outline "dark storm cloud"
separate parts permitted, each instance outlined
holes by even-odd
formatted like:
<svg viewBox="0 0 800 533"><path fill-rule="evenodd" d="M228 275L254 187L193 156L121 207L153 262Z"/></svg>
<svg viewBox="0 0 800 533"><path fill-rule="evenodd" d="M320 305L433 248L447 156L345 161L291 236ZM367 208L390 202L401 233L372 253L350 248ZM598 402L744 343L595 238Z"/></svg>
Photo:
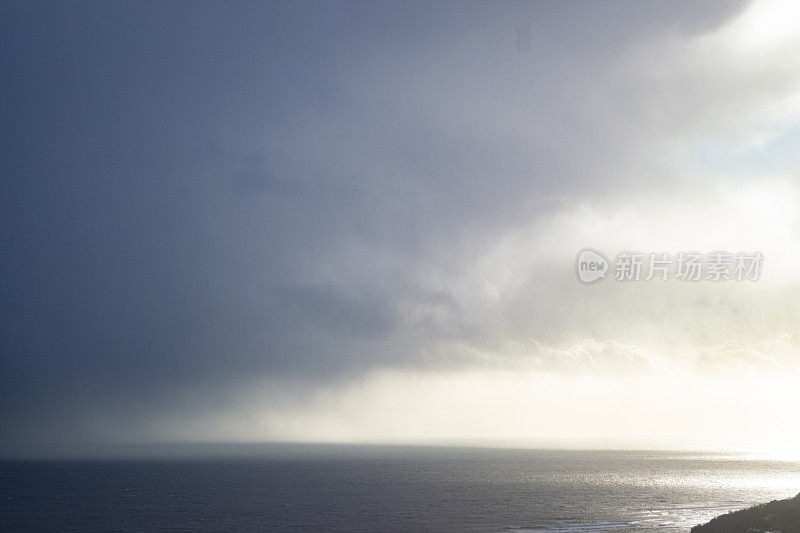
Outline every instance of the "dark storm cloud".
<svg viewBox="0 0 800 533"><path fill-rule="evenodd" d="M419 4L235 4L7 3L0 7L1 62L0 301L0 436L8 446L37 440L112 438L116 429L177 405L203 410L241 379L257 375L312 379L350 375L375 365L419 363L428 345L442 339L478 339L482 328L461 313L442 280L431 278L429 271L451 271L483 242L493 240L502 229L556 206L564 195L614 188L599 167L625 151L626 131L616 138L579 112L594 105L581 86L616 53L654 31L698 32L720 23L737 8L707 3L695 8L632 4L480 4L432 7ZM518 50L515 27L530 25L530 47Z"/></svg>

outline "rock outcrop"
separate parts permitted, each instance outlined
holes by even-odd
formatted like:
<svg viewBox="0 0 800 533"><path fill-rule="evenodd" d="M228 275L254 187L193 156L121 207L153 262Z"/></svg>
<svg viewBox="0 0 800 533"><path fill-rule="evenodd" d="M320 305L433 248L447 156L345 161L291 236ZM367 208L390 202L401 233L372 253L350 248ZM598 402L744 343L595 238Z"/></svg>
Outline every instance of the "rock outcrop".
<svg viewBox="0 0 800 533"><path fill-rule="evenodd" d="M793 498L784 500L777 500L720 516L713 519L709 523L693 527L690 533L800 533L800 493Z"/></svg>

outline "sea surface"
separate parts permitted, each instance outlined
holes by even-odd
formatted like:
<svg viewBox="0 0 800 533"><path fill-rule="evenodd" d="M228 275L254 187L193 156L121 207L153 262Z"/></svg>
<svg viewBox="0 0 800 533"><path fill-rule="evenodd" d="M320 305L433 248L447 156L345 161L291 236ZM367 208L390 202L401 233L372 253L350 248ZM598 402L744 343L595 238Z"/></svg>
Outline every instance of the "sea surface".
<svg viewBox="0 0 800 533"><path fill-rule="evenodd" d="M685 531L722 513L770 500L794 496L800 489L800 462L759 459L744 454L688 452L516 450L458 448L370 447L324 447L301 453L286 451L169 459L10 461L0 462L0 529L4 531L412 531Z"/></svg>

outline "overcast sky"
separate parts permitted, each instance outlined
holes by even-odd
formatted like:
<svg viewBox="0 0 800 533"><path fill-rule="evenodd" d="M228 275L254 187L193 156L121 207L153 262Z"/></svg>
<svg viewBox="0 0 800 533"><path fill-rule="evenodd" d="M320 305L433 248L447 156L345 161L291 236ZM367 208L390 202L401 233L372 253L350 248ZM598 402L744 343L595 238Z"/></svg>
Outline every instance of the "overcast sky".
<svg viewBox="0 0 800 533"><path fill-rule="evenodd" d="M3 2L0 13L0 451L63 449L90 443L168 441L246 441L611 443L737 443L752 435L749 419L771 439L800 437L784 420L796 405L793 385L800 372L800 180L800 11L793 2L572 2L401 3ZM759 251L764 255L762 277L756 282L578 282L575 255L587 246L604 252Z"/></svg>

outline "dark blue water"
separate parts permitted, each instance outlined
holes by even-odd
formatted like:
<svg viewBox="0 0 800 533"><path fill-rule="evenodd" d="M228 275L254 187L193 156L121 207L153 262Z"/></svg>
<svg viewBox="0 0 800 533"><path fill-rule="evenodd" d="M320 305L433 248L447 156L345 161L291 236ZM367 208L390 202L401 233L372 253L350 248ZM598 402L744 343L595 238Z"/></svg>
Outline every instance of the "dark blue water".
<svg viewBox="0 0 800 533"><path fill-rule="evenodd" d="M12 531L256 531L260 530L425 531L499 531L511 528L557 530L643 530L682 531L724 512L764 501L792 496L800 490L800 463L758 460L739 455L662 452L611 452L404 448L358 448L301 455L283 454L234 459L210 458L152 460L0 462L0 527Z"/></svg>

